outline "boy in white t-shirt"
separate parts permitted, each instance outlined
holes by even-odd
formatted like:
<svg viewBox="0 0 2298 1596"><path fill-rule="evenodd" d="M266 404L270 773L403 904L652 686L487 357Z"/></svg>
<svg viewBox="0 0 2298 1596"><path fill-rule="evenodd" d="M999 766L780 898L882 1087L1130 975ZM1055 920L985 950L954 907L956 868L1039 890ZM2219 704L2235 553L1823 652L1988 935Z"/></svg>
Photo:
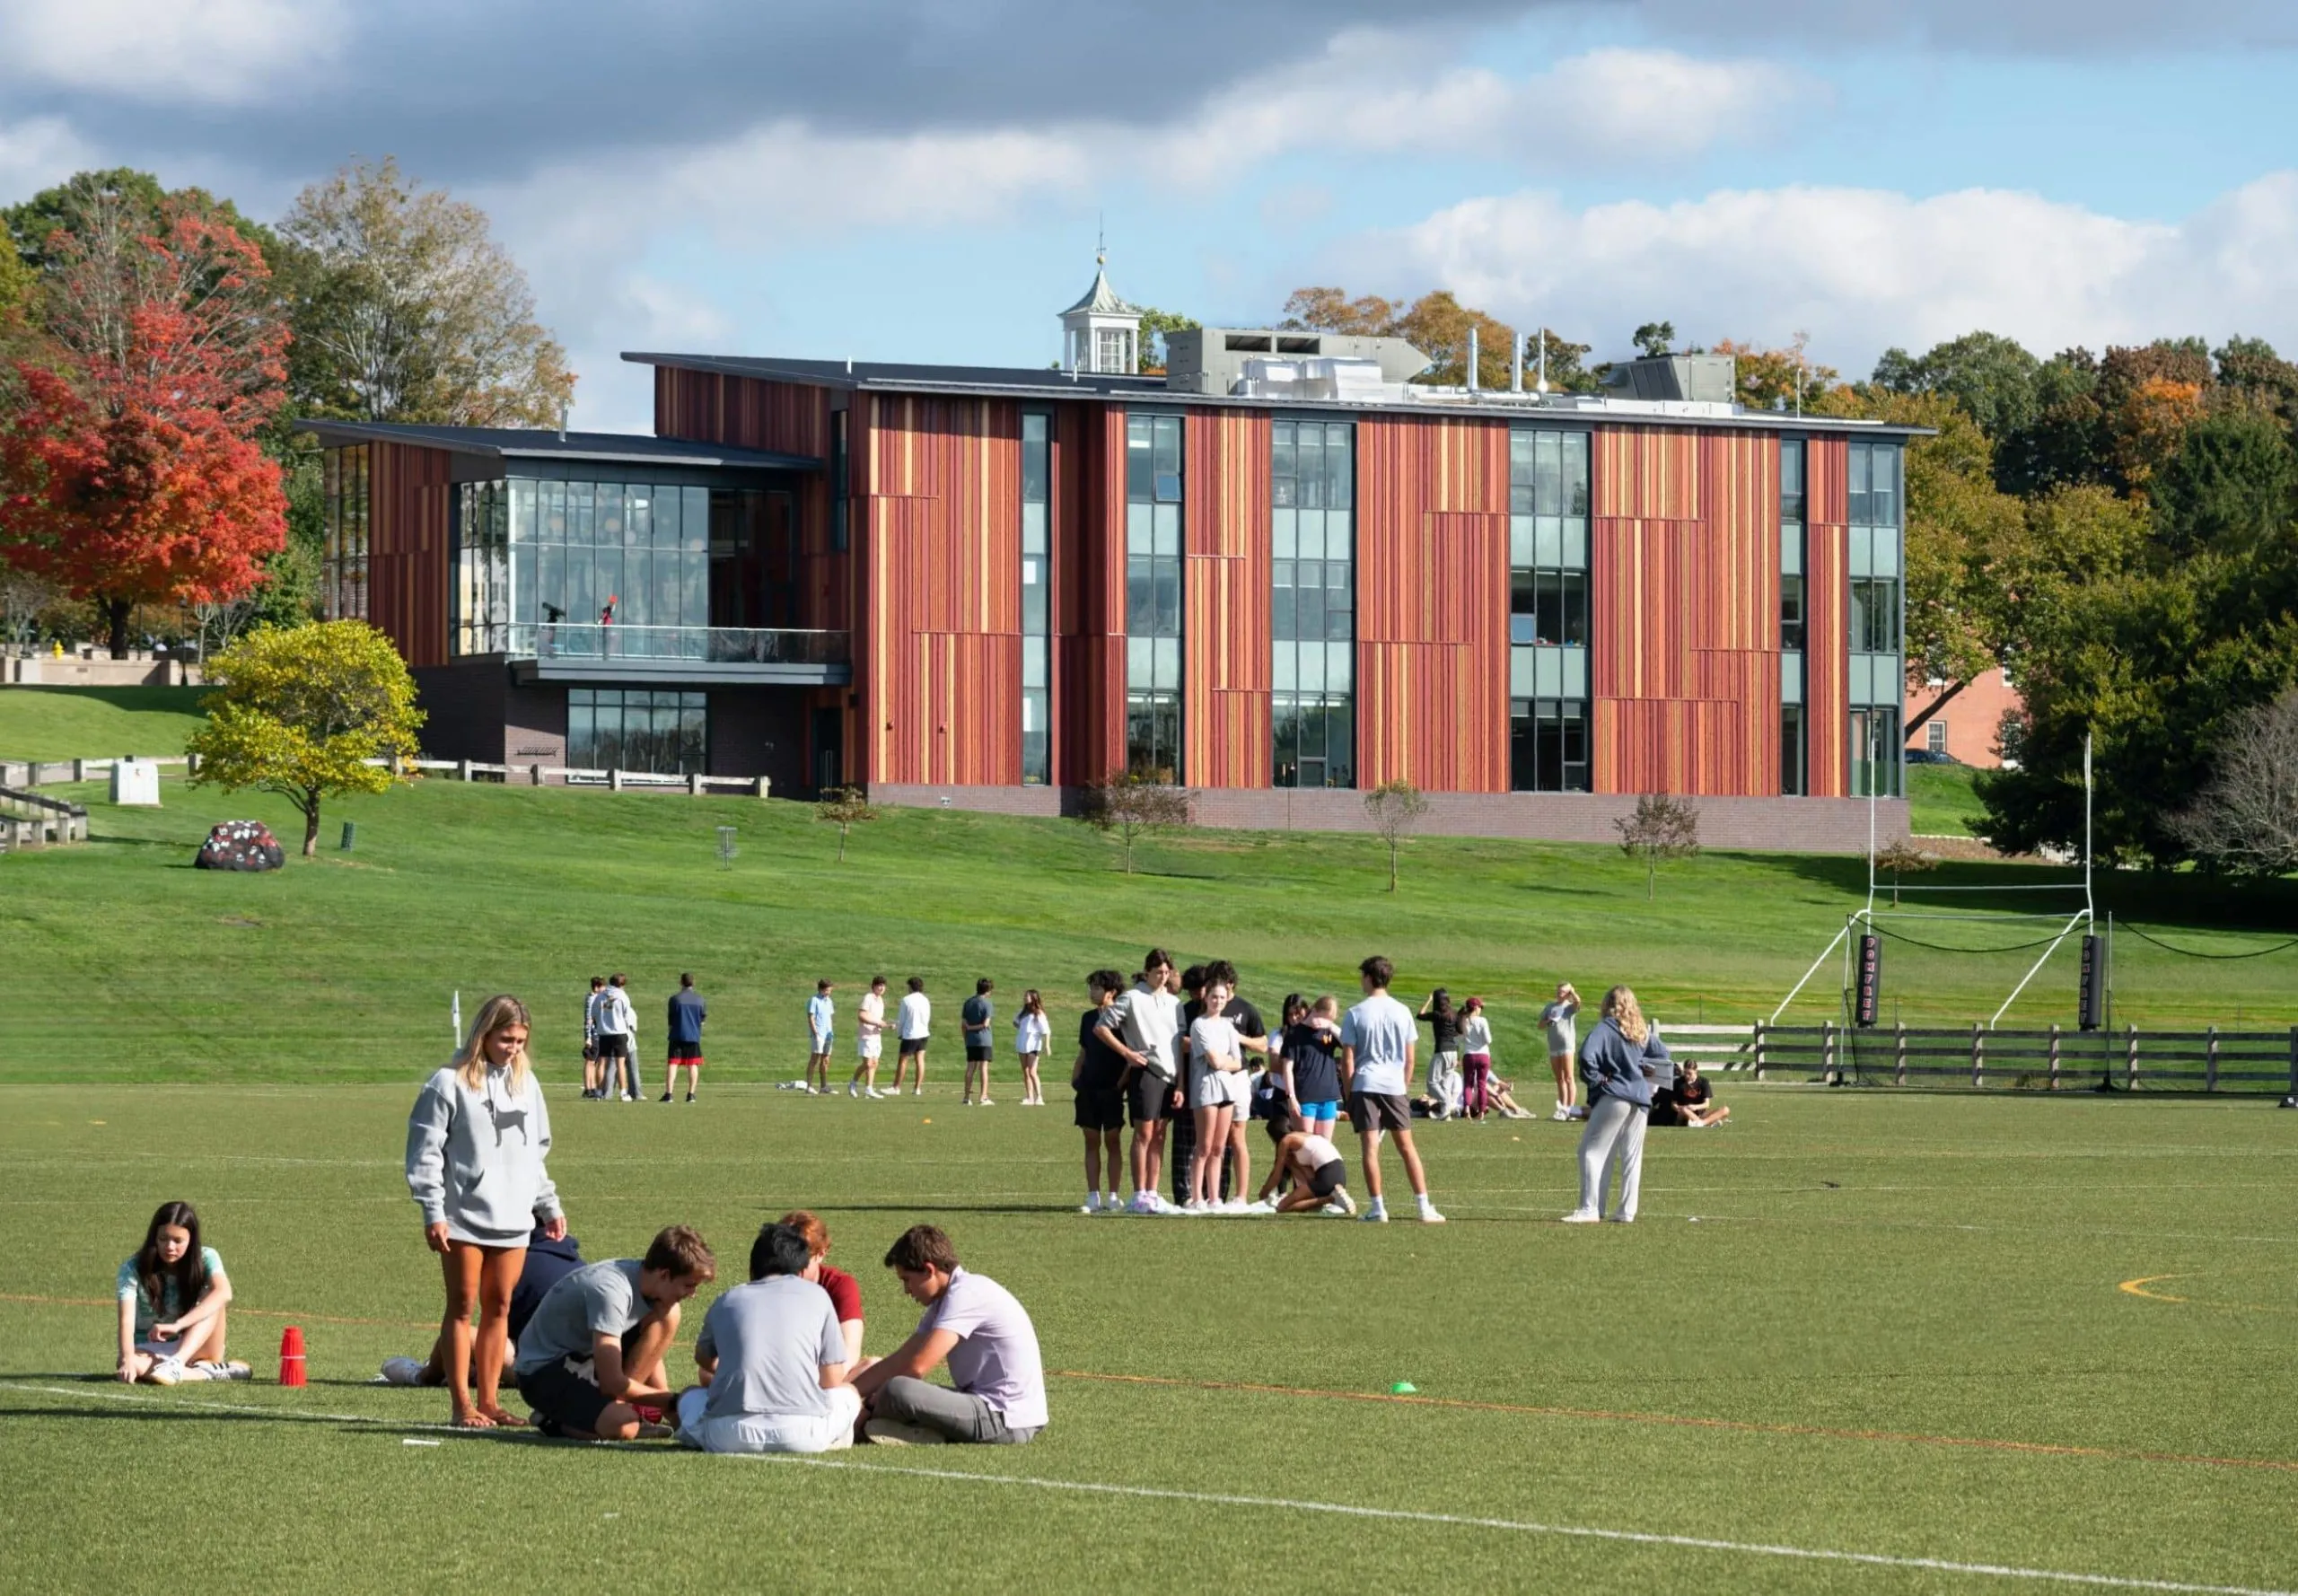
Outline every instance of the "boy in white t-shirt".
<svg viewBox="0 0 2298 1596"><path fill-rule="evenodd" d="M906 1066L915 1064L912 1096L921 1095L931 1027L932 1010L923 977L914 976L907 978L908 992L898 1006L896 1027L899 1048L896 1076L892 1090L895 1096L900 1093Z"/></svg>
<svg viewBox="0 0 2298 1596"><path fill-rule="evenodd" d="M835 985L827 978L818 980L816 992L805 1005L810 1039L810 1053L806 1066L805 1082L807 1092L821 1095L829 1095L829 1060L834 1040L834 1004L831 995Z"/></svg>
<svg viewBox="0 0 2298 1596"><path fill-rule="evenodd" d="M882 1046L882 1037L888 1027L884 1021L884 995L889 983L883 974L873 977L868 991L857 1004L856 1015L858 1063L848 1087L849 1096L880 1099L885 1096L875 1089L874 1081Z"/></svg>

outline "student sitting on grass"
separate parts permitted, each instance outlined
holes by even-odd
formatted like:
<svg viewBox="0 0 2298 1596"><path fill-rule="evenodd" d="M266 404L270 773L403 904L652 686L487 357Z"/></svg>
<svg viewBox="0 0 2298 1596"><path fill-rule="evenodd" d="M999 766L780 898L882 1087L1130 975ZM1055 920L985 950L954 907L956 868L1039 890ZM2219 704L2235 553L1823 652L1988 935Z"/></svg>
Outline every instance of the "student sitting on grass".
<svg viewBox="0 0 2298 1596"><path fill-rule="evenodd" d="M531 1019L523 1004L508 995L487 999L456 1058L426 1082L409 1117L406 1157L407 1183L422 1213L426 1244L442 1258L446 1301L434 1360L444 1369L455 1425L480 1428L519 1422L498 1401L510 1300L522 1273L529 1233L539 1222L550 1237L566 1234L565 1220L545 1164L552 1140L548 1109L527 1054ZM476 1333L470 1321L473 1306L480 1311Z"/></svg>
<svg viewBox="0 0 2298 1596"><path fill-rule="evenodd" d="M845 1361L857 1369L866 1364L861 1351L864 1329L863 1304L857 1280L848 1273L826 1262L831 1241L827 1227L815 1214L803 1210L786 1213L778 1223L797 1231L806 1243L810 1260L803 1271L803 1278L819 1285L829 1295L846 1353Z"/></svg>
<svg viewBox="0 0 2298 1596"><path fill-rule="evenodd" d="M249 1364L226 1359L226 1308L233 1293L220 1255L201 1243L199 1217L189 1203L171 1202L162 1205L152 1217L143 1246L119 1267L116 1282L119 1307L118 1379L127 1384L142 1381L168 1387L185 1381L249 1379Z"/></svg>
<svg viewBox="0 0 2298 1596"><path fill-rule="evenodd" d="M640 1406L659 1407L672 1398L663 1376L663 1358L677 1332L680 1305L715 1276L715 1259L700 1234L688 1227L675 1224L657 1234L643 1259L618 1258L591 1264L566 1276L542 1300L520 1342L515 1368L519 1390L534 1410L534 1425L545 1434L580 1439L658 1439L671 1433L636 1411ZM626 1338L634 1329L641 1333L627 1353Z"/></svg>
<svg viewBox="0 0 2298 1596"><path fill-rule="evenodd" d="M1355 1213L1355 1206L1346 1188L1346 1166L1335 1144L1327 1136L1292 1130L1279 1142L1276 1153L1279 1174L1291 1174L1294 1183L1292 1190L1280 1199L1265 1198L1254 1206L1254 1212L1284 1214L1315 1211L1340 1217Z"/></svg>
<svg viewBox="0 0 2298 1596"><path fill-rule="evenodd" d="M679 1438L685 1445L714 1453L813 1453L852 1446L862 1400L848 1381L851 1362L829 1294L803 1276L812 1264L804 1233L787 1223L764 1225L751 1247L749 1283L726 1291L709 1308L696 1346L696 1363L706 1382L678 1398Z"/></svg>
<svg viewBox="0 0 2298 1596"><path fill-rule="evenodd" d="M896 1352L859 1372L853 1381L869 1415L863 1434L876 1444L1021 1443L1033 1439L1049 1420L1041 1361L1032 1322L1016 1298L992 1281L962 1269L948 1236L932 1225L917 1225L904 1232L884 1256L908 1295L926 1308L916 1331ZM931 1384L925 1377L947 1360L953 1387Z"/></svg>
<svg viewBox="0 0 2298 1596"><path fill-rule="evenodd" d="M1730 1108L1713 1104L1711 1089L1694 1059L1683 1059L1677 1064L1677 1079L1671 1086L1655 1087L1646 1122L1653 1127L1707 1128L1725 1122L1730 1118Z"/></svg>

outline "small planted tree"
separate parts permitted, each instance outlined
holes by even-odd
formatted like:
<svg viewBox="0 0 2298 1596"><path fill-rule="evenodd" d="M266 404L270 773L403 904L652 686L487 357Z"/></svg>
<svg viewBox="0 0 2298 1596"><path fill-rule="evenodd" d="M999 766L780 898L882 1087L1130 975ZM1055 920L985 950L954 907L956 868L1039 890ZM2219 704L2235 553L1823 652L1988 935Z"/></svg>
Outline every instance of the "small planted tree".
<svg viewBox="0 0 2298 1596"><path fill-rule="evenodd" d="M1899 839L1876 852L1873 860L1876 871L1889 873L1892 880L1892 905L1897 908L1899 900L1899 879L1902 874L1927 873L1937 868L1939 860L1916 848L1908 840Z"/></svg>
<svg viewBox="0 0 2298 1596"><path fill-rule="evenodd" d="M1389 891L1397 891L1399 855L1401 846L1414 832L1430 807L1425 797L1415 785L1400 778L1383 782L1365 794L1364 804L1374 829L1387 847L1389 866Z"/></svg>
<svg viewBox="0 0 2298 1596"><path fill-rule="evenodd" d="M1644 863L1647 873L1647 902L1654 897L1657 867L1662 863L1696 857L1699 852L1697 806L1688 800L1661 794L1640 794L1633 814L1614 820L1624 853Z"/></svg>
<svg viewBox="0 0 2298 1596"><path fill-rule="evenodd" d="M1122 841L1126 873L1134 873L1134 845L1142 835L1188 825L1192 815L1187 791L1136 773L1124 773L1086 785L1078 818L1103 831L1116 834Z"/></svg>
<svg viewBox="0 0 2298 1596"><path fill-rule="evenodd" d="M816 813L817 821L836 825L838 829L838 862L843 863L849 831L854 824L873 821L880 816L870 802L865 789L858 786L842 786L826 789L817 802Z"/></svg>
<svg viewBox="0 0 2298 1596"><path fill-rule="evenodd" d="M209 720L186 744L200 763L193 782L232 792L250 787L281 795L297 806L305 819L303 856L315 855L322 800L330 796L389 790L400 760L415 757L423 713L416 707L416 686L389 638L362 621L342 620L289 627L264 627L248 634L206 663L210 692L201 701Z"/></svg>

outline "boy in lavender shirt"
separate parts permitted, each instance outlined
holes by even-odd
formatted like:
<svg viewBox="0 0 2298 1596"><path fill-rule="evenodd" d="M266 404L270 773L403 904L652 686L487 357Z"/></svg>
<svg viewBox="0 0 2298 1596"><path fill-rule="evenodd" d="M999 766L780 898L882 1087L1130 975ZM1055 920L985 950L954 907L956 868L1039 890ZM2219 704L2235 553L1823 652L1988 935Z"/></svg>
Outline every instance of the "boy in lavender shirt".
<svg viewBox="0 0 2298 1596"><path fill-rule="evenodd" d="M1018 1301L995 1282L962 1269L949 1238L936 1227L919 1224L902 1233L884 1258L908 1295L927 1309L916 1331L896 1352L852 1377L864 1405L864 1435L876 1445L958 1443L1017 1444L1031 1441L1049 1419L1041 1360L1032 1322ZM952 1386L934 1384L925 1377L946 1359Z"/></svg>

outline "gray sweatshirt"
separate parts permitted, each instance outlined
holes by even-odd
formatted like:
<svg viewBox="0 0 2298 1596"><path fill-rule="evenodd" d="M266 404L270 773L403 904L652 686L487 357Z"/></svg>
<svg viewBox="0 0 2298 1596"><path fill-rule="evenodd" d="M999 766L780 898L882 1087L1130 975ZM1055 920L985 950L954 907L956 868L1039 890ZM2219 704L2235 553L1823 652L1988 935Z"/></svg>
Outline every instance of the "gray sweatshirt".
<svg viewBox="0 0 2298 1596"><path fill-rule="evenodd" d="M536 1222L558 1217L562 1211L544 1163L552 1141L548 1116L538 1077L530 1070L522 1094L510 1092L507 1069L488 1068L478 1092L465 1086L452 1067L439 1069L425 1083L409 1117L406 1157L406 1179L426 1226L444 1221L452 1240L488 1246L524 1245Z"/></svg>

